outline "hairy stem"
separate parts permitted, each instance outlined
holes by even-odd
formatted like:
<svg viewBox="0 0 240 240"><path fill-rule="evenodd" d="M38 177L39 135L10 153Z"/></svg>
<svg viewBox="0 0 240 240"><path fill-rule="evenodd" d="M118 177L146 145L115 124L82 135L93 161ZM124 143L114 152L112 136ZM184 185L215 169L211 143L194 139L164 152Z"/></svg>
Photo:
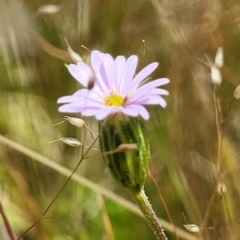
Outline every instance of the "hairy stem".
<svg viewBox="0 0 240 240"><path fill-rule="evenodd" d="M161 240L167 240L167 238L164 232L164 230L160 223L158 218L155 213L145 193L144 188L142 188L140 192L130 191L130 193L135 201L137 205L145 217L153 232L156 237L156 239Z"/></svg>

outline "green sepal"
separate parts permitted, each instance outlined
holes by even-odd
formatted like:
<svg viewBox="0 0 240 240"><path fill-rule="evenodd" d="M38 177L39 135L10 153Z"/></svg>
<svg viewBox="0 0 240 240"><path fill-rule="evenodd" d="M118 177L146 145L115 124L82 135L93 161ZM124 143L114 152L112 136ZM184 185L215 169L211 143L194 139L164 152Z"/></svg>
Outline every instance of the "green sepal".
<svg viewBox="0 0 240 240"><path fill-rule="evenodd" d="M129 190L137 192L141 191L148 173L150 162L149 143L147 138L143 120L139 118L130 118L123 116L116 116L111 119L106 119L100 122L99 127L99 131L100 135L99 138L100 146L104 159L113 178L126 188ZM105 153L113 151L117 149L120 144L137 144L137 149L121 152L117 152L110 154L104 154Z"/></svg>

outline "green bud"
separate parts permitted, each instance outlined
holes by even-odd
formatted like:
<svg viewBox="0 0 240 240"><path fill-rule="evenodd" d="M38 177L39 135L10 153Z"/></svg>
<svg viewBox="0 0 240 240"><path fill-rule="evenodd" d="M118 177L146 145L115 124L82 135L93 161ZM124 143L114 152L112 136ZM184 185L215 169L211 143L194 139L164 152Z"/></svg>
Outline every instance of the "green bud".
<svg viewBox="0 0 240 240"><path fill-rule="evenodd" d="M140 192L143 186L148 173L150 161L149 144L146 134L144 123L140 118L132 118L126 117L122 115L117 115L111 119L108 118L99 123L99 127L100 137L99 136L100 147L109 170L114 179L121 184L125 188L132 191ZM136 147L129 148L129 150L124 149L124 151L119 150L119 146L128 146L126 144L132 146L136 145Z"/></svg>

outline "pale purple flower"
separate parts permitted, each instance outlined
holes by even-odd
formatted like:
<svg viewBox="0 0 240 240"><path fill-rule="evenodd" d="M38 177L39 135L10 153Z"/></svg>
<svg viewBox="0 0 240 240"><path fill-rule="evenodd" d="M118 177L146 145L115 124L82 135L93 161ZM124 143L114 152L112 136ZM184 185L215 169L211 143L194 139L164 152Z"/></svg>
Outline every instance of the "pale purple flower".
<svg viewBox="0 0 240 240"><path fill-rule="evenodd" d="M69 96L65 96L58 99L58 103L65 104L59 108L59 112L76 113L80 113L85 116L95 116L99 121L110 115L116 113L121 113L133 117L140 116L146 120L149 119L149 113L143 105L159 105L166 108L166 102L161 95L168 95L168 91L157 87L170 83L168 78L162 78L146 82L147 77L158 67L158 63L154 62L148 65L137 74L135 74L137 66L138 58L135 54L126 59L124 56L118 56L115 60L111 55L102 53L96 50L91 53L91 67L82 62L78 62L77 65L73 64L68 65L68 69L72 76L86 88L80 90Z"/></svg>

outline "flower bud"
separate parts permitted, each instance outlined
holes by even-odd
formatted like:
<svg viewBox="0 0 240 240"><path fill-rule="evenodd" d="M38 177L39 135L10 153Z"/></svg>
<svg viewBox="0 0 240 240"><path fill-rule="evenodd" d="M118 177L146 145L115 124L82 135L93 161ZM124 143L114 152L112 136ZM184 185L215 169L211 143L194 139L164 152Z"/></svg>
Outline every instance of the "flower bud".
<svg viewBox="0 0 240 240"><path fill-rule="evenodd" d="M83 119L73 117L65 116L64 115L64 120L68 121L69 123L79 128L81 128L85 126L85 121L81 120Z"/></svg>
<svg viewBox="0 0 240 240"><path fill-rule="evenodd" d="M227 188L225 184L221 182L219 182L217 188L217 193L222 196L224 194L227 192Z"/></svg>
<svg viewBox="0 0 240 240"><path fill-rule="evenodd" d="M224 61L223 48L221 47L220 46L217 50L217 52L215 58L214 64L217 68L221 68L223 65Z"/></svg>
<svg viewBox="0 0 240 240"><path fill-rule="evenodd" d="M60 138L59 140L68 145L74 147L78 147L82 145L80 141L74 138Z"/></svg>
<svg viewBox="0 0 240 240"><path fill-rule="evenodd" d="M236 99L240 99L240 85L238 85L234 91L234 94L233 94Z"/></svg>
<svg viewBox="0 0 240 240"><path fill-rule="evenodd" d="M40 7L37 12L39 16L40 15L49 15L56 14L59 10L60 12L61 6L57 5L56 5L45 5L41 7Z"/></svg>
<svg viewBox="0 0 240 240"><path fill-rule="evenodd" d="M135 143L131 144L120 144L117 149L120 151L124 151L135 150L138 148L137 144L133 144Z"/></svg>
<svg viewBox="0 0 240 240"><path fill-rule="evenodd" d="M73 61L74 63L83 62L83 60L79 54L74 51L73 50L69 44L66 38L65 37L65 41L67 45L67 50L70 57Z"/></svg>
<svg viewBox="0 0 240 240"><path fill-rule="evenodd" d="M193 224L184 224L183 226L188 230L191 232L195 232L195 233L200 231L200 229L197 225Z"/></svg>
<svg viewBox="0 0 240 240"><path fill-rule="evenodd" d="M220 85L222 81L222 78L220 70L215 66L212 65L211 68L211 79L213 84L216 85Z"/></svg>
<svg viewBox="0 0 240 240"><path fill-rule="evenodd" d="M102 152L114 152L111 154L103 155L105 161L111 174L116 181L120 183L123 187L131 191L140 192L143 186L148 173L150 160L149 145L144 127L144 123L141 119L137 118L130 118L124 117L120 119L118 114L114 119L109 120L108 118L99 123L99 129L100 134L99 138L100 146ZM114 151L115 150L120 148L123 151Z"/></svg>

